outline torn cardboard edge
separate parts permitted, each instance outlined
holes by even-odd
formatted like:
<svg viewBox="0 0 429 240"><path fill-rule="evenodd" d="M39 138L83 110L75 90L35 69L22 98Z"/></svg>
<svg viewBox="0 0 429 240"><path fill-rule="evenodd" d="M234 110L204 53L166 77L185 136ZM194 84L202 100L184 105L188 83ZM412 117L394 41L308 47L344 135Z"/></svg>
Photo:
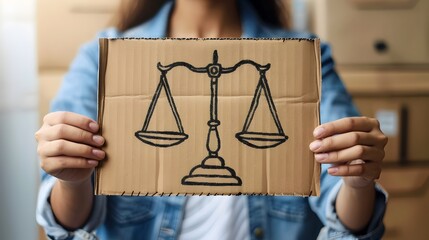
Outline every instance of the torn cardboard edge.
<svg viewBox="0 0 429 240"><path fill-rule="evenodd" d="M265 40L284 41L292 40L305 41L310 41L314 43L314 46L316 61L319 65L316 72L318 81L317 84L318 91L316 112L314 113L317 118L318 124L320 124L320 120L319 111L321 87L320 56L320 43L319 39L291 38L248 38L244 39L230 38L220 38L222 39L214 38L209 39L191 38L104 38L100 40L100 61L99 70L98 115L98 121L100 125L100 134L103 134L103 130L105 102L105 92L106 88L105 83L109 54L109 41L126 40L168 40L166 41L175 40L214 41L225 41L230 40L251 41ZM286 194L272 193L244 193L240 191L236 191L232 193L212 193L208 192L194 193L188 193L172 192L168 193L155 191L156 192L149 192L142 193L142 191L122 191L106 192L101 189L101 170L103 166L102 162L95 172L95 194L142 196L176 196L199 195L286 195L305 196L320 195L320 179L315 179L314 176L320 176L320 165L316 161L312 177L311 190L308 195L306 194L291 192ZM161 182L163 180L157 180Z"/></svg>

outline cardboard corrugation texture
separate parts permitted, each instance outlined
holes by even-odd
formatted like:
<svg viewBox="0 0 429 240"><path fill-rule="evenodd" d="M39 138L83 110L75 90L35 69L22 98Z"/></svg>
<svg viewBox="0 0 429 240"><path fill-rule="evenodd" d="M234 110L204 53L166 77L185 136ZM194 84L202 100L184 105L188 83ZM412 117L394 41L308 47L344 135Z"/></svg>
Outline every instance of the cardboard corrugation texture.
<svg viewBox="0 0 429 240"><path fill-rule="evenodd" d="M100 39L99 91L99 121L102 135L106 138L105 150L108 158L97 168L95 194L110 195L212 195L239 194L296 195L302 196L319 195L320 165L316 163L308 145L313 140L312 131L319 123L319 111L321 80L320 65L320 48L318 39ZM178 66L166 72L166 79L184 132L188 137L179 144L169 147L158 147L145 143L136 137L147 119L148 111L157 88L162 87L146 130L176 132L180 129L168 100L164 85L159 85L162 78L157 64L167 65L177 62L185 62L201 69L214 62L215 49L222 68L234 67L240 60L251 60L261 65L271 64L265 74L278 118L287 140L274 147L262 149L249 146L239 141L236 134L242 131L261 76L253 65L243 64L234 71L218 77L217 108L217 117L220 123L217 127L221 148L214 143L213 130L210 143L213 154L223 158L225 167L236 172L235 185L227 185L233 178L210 178L209 185L183 185L184 177L191 175L191 169L201 164L208 155L207 143L209 128L211 96L211 78L208 73L196 73L183 66ZM261 95L248 131L260 133L279 133L278 129L270 110L264 90ZM200 168L194 171L195 176L210 175L213 169ZM228 169L217 169L214 174L232 174ZM206 164L223 165L218 162L210 160ZM197 177L185 181L201 180ZM219 150L214 154L215 147Z"/></svg>

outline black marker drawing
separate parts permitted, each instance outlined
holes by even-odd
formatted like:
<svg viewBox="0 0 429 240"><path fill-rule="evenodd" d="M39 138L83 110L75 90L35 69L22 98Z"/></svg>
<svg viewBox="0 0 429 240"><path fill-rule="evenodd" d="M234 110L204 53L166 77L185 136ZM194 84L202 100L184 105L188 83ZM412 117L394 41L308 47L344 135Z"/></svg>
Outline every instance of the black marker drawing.
<svg viewBox="0 0 429 240"><path fill-rule="evenodd" d="M270 64L265 65L261 65L251 60L242 60L233 66L224 68L218 62L218 56L216 49L213 54L213 62L204 67L197 67L185 62L176 62L165 66L158 63L157 68L161 73L160 80L147 113L142 129L134 134L138 139L147 144L158 147L170 147L181 143L189 137L185 132L168 83L167 76L168 71L180 66L184 67L195 73L206 73L210 79L211 92L210 111L210 119L207 123L209 127L206 144L208 155L203 159L201 163L191 169L189 175L182 178L182 185L223 186L242 186L242 180L238 177L233 169L225 165L225 160L218 154L221 147L221 142L218 130L218 126L222 123L218 120L218 81L221 75L231 73L241 66L247 64L254 66L260 74L260 76L249 111L244 124L242 131L234 135L238 140L249 147L261 149L277 147L289 138L284 133L273 101L266 77L266 73L270 68ZM178 128L178 132L172 131L147 131L149 124L162 89L164 89ZM272 117L275 123L278 133L252 132L248 131L259 103L262 92L263 91Z"/></svg>

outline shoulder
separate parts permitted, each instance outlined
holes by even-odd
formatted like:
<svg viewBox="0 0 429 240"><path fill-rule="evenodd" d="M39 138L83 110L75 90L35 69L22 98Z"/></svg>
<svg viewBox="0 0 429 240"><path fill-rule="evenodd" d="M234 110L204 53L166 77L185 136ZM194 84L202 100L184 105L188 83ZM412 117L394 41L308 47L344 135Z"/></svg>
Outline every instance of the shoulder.
<svg viewBox="0 0 429 240"><path fill-rule="evenodd" d="M120 31L115 27L110 27L103 29L96 34L95 39L92 40L94 41L98 41L98 39L103 38L147 38L155 37L157 36L153 36L157 34L155 29L154 28L156 24L152 21L148 21L125 31Z"/></svg>
<svg viewBox="0 0 429 240"><path fill-rule="evenodd" d="M98 32L97 37L100 38L149 38L154 37L151 35L153 35L151 30L149 27L149 23L145 23L127 30L123 32L119 31L117 28L113 27L108 28L101 30L103 31Z"/></svg>
<svg viewBox="0 0 429 240"><path fill-rule="evenodd" d="M317 35L310 32L300 32L289 30L284 29L279 27L275 27L264 24L261 24L260 27L259 36L257 37L272 38L319 38ZM322 61L327 58L331 58L331 52L329 44L325 42L321 42L321 47Z"/></svg>
<svg viewBox="0 0 429 240"><path fill-rule="evenodd" d="M300 32L292 30L288 30L283 28L269 25L262 22L259 22L259 26L258 37L277 38L317 38L317 35L314 34L309 32Z"/></svg>
<svg viewBox="0 0 429 240"><path fill-rule="evenodd" d="M111 27L103 29L97 33L96 37L99 38L117 38L122 36L123 34L114 27Z"/></svg>
<svg viewBox="0 0 429 240"><path fill-rule="evenodd" d="M116 27L111 27L103 29L96 33L93 39L83 44L80 49L80 53L84 53L88 55L93 56L94 60L95 60L98 54L99 40L99 39L104 38L115 38L136 37L145 37L143 36L138 36L134 33L137 29L140 30L141 26L137 28L128 30L124 32L119 31Z"/></svg>
<svg viewBox="0 0 429 240"><path fill-rule="evenodd" d="M99 39L102 38L115 38L120 37L121 33L115 28L111 27L112 28L107 28L97 32L93 39L81 45L80 50L79 48L78 56L83 55L81 54L86 55L91 57L95 61L96 61L98 54Z"/></svg>

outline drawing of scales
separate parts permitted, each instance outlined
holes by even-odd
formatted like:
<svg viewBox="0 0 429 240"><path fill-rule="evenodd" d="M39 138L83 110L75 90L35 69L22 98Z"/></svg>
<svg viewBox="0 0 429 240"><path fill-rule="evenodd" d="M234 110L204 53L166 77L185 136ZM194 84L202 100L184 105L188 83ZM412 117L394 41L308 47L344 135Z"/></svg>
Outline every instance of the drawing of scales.
<svg viewBox="0 0 429 240"><path fill-rule="evenodd" d="M189 138L185 132L168 83L167 77L167 73L175 67L184 67L195 73L206 73L210 79L211 94L210 107L210 119L207 123L209 127L206 144L208 155L203 159L201 163L190 170L189 175L183 177L181 183L185 185L226 186L242 186L242 181L232 168L226 166L225 161L219 154L221 146L221 139L218 131L218 127L221 123L218 119L218 81L222 74L226 74L231 73L241 66L247 64L254 66L260 74L259 80L242 130L234 136L242 143L250 147L259 149L272 148L284 143L288 138L284 133L273 101L266 76L266 72L270 69L270 64L261 65L251 60L242 60L233 66L225 68L218 62L218 55L216 49L213 54L213 62L204 67L197 67L185 62L176 62L165 66L160 63L156 64L160 74L160 80L156 89L148 110L142 129L134 133L138 139L147 144L158 147L170 147L179 144ZM148 127L162 89L165 90L166 96L177 125L179 131L149 131ZM270 112L274 120L277 129L277 133L255 132L248 131L256 110L263 90Z"/></svg>

